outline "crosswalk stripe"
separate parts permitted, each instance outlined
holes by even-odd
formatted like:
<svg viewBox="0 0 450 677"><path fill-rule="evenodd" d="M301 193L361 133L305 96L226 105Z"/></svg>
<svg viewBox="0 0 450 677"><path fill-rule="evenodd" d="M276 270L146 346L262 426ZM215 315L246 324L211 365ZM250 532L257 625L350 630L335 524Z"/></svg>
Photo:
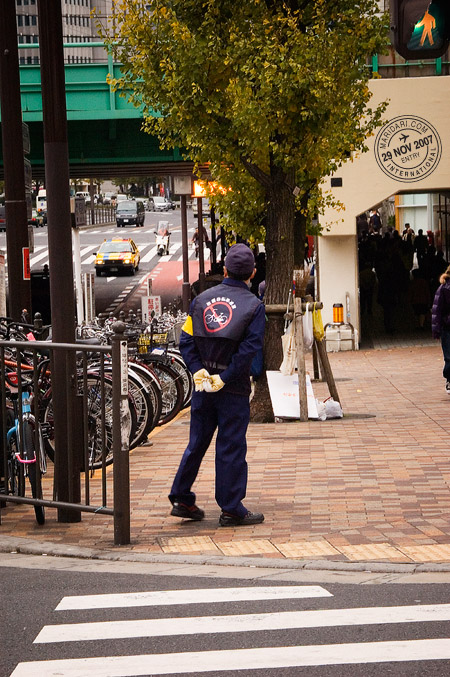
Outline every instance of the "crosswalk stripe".
<svg viewBox="0 0 450 677"><path fill-rule="evenodd" d="M48 247L43 246L45 247L40 246L40 249L44 248L44 251L42 251L36 255L37 254L33 254L31 257L31 264L33 265L46 258L49 256Z"/></svg>
<svg viewBox="0 0 450 677"><path fill-rule="evenodd" d="M179 673L195 673L223 671L233 671L295 667L419 661L450 660L450 639L433 639L358 643L277 647L245 649L120 656L103 656L90 658L37 661L19 664L10 677L104 677L136 677L146 675L175 675Z"/></svg>
<svg viewBox="0 0 450 677"><path fill-rule="evenodd" d="M150 261L156 255L157 251L157 247L153 246L144 256L141 256L141 263L145 263Z"/></svg>
<svg viewBox="0 0 450 677"><path fill-rule="evenodd" d="M149 637L219 633L230 633L250 631L254 632L272 630L383 624L443 621L450 621L450 604L412 606L296 611L255 614L241 614L237 615L114 621L52 625L44 626L36 638L35 643L98 640L118 638Z"/></svg>
<svg viewBox="0 0 450 677"><path fill-rule="evenodd" d="M155 591L77 596L65 596L57 606L55 610L74 610L108 608L187 604L204 603L255 601L262 601L272 599L301 599L323 597L332 597L333 595L321 586L312 586L274 586L204 589Z"/></svg>

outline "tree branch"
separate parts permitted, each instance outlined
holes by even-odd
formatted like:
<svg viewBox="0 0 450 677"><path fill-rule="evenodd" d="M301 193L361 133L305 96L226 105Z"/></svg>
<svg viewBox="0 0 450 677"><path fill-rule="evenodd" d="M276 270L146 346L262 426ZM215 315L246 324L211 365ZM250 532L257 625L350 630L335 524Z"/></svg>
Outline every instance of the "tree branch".
<svg viewBox="0 0 450 677"><path fill-rule="evenodd" d="M270 176L263 171L263 170L253 163L246 157L242 154L240 158L242 163L252 177L266 189L270 187L271 183Z"/></svg>

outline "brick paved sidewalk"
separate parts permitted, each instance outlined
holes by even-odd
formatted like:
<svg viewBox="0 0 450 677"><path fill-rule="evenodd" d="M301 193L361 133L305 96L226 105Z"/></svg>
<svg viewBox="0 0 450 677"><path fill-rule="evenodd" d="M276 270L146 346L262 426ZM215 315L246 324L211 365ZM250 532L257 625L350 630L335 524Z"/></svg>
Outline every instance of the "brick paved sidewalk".
<svg viewBox="0 0 450 677"><path fill-rule="evenodd" d="M195 486L198 504L205 509L207 517L202 523L195 523L170 517L167 497L173 476L188 438L189 416L188 410L170 425L151 434L152 446L143 446L131 453L132 545L121 548L121 552L170 553L372 562L450 562L450 398L445 394L440 346L400 348L331 354L330 358L346 418L333 421L300 423L250 424L248 436L249 485L246 506L265 512L266 522L253 527L218 528L219 509L214 500L214 456L212 448L206 456ZM0 534L74 545L109 549L114 548L112 518L84 514L80 524L58 524L54 510L47 510L47 523L42 529L36 525L31 507L17 505L3 510ZM314 384L316 397L323 398L328 395L325 383Z"/></svg>

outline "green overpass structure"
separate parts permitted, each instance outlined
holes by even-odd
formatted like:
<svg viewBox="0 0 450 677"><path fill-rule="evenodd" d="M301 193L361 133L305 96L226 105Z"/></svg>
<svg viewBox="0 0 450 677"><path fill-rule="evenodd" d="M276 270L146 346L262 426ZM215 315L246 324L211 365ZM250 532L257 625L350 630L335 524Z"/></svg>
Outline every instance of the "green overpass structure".
<svg viewBox="0 0 450 677"><path fill-rule="evenodd" d="M143 176L185 173L192 170L192 163L184 161L179 149L161 149L157 138L141 130L143 118L142 111L112 89L107 80L109 74L114 77L120 77L120 64L114 63L111 55L105 52L105 60L101 63L65 64L66 97L70 172L71 178L106 178L114 176ZM23 121L27 123L30 130L31 152L29 158L31 162L33 178L44 179L44 159L41 84L40 65L20 65L20 75ZM66 47L101 46L101 43L65 43ZM0 176L4 175L1 164Z"/></svg>

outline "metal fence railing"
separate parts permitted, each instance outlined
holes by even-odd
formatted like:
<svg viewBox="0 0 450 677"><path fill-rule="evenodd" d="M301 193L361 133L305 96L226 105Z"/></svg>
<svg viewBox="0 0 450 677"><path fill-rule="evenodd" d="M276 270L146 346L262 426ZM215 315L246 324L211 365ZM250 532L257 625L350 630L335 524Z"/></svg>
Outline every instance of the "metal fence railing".
<svg viewBox="0 0 450 677"><path fill-rule="evenodd" d="M79 521L83 512L113 516L114 523L114 541L117 546L130 543L129 432L131 421L128 398L127 343L123 333L125 325L118 321L110 346L54 343L45 341L7 340L0 341L0 395L1 399L0 464L0 505L20 503L34 507L37 521L42 524L45 508L53 508L78 517L59 521ZM66 385L67 407L65 425L68 432L63 444L58 444L54 429L58 424L53 413L61 408L53 407L53 387L62 377L52 379L56 369L64 369L63 381Z"/></svg>

